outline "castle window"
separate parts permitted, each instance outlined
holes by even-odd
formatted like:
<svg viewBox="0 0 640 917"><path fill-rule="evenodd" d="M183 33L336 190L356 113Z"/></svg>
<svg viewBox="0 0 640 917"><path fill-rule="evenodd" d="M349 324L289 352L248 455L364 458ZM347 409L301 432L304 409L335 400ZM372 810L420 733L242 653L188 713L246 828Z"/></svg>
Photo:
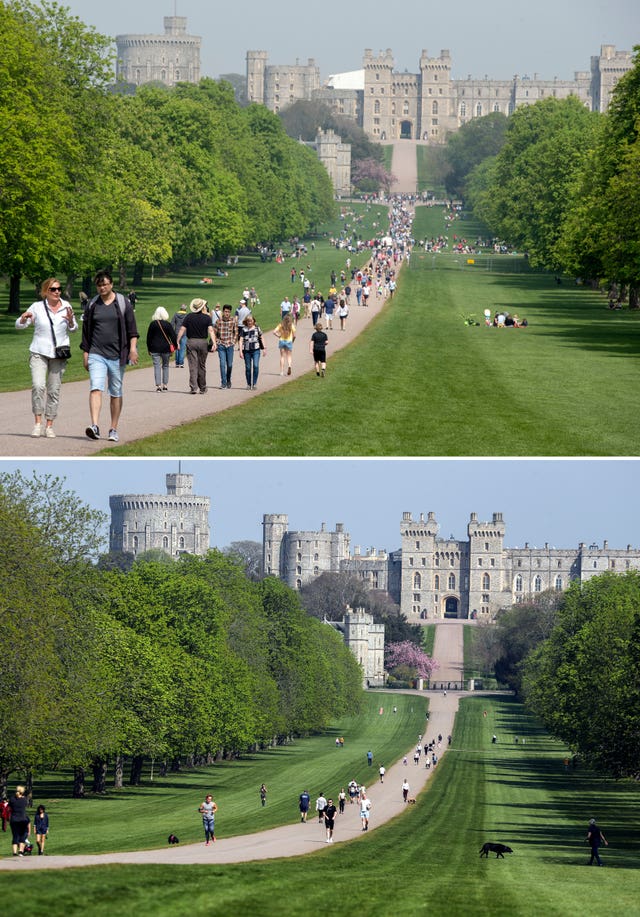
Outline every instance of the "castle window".
<svg viewBox="0 0 640 917"><path fill-rule="evenodd" d="M380 103L377 99L374 104L374 112L375 114L379 114L380 112Z"/></svg>
<svg viewBox="0 0 640 917"><path fill-rule="evenodd" d="M413 567L414 561L413 557L409 557L409 565Z"/></svg>
<svg viewBox="0 0 640 917"><path fill-rule="evenodd" d="M422 566L425 567L426 565L426 559L427 558L423 557L421 559Z"/></svg>
<svg viewBox="0 0 640 917"><path fill-rule="evenodd" d="M542 588L542 581L540 576L536 576L534 580L534 592L541 592Z"/></svg>
<svg viewBox="0 0 640 917"><path fill-rule="evenodd" d="M137 551L138 547L138 537L134 536L132 540L132 545L134 552Z"/></svg>
<svg viewBox="0 0 640 917"><path fill-rule="evenodd" d="M483 594L482 597L482 602L487 603L491 602L490 601L490 595L488 594Z"/></svg>
<svg viewBox="0 0 640 917"><path fill-rule="evenodd" d="M169 545L169 541L168 537L164 536L163 539L163 547L164 549L168 549Z"/></svg>
<svg viewBox="0 0 640 917"><path fill-rule="evenodd" d="M376 77L376 81L379 81L380 77L380 75L377 71L375 75Z"/></svg>
<svg viewBox="0 0 640 917"><path fill-rule="evenodd" d="M438 80L438 74L436 74L438 73L434 74L434 82L437 82Z"/></svg>
<svg viewBox="0 0 640 917"><path fill-rule="evenodd" d="M561 569L562 564L560 560L558 560L557 565L558 569Z"/></svg>
<svg viewBox="0 0 640 917"><path fill-rule="evenodd" d="M440 564L440 559L439 555L436 555L435 558L435 565L437 568Z"/></svg>
<svg viewBox="0 0 640 917"><path fill-rule="evenodd" d="M314 567L314 576L318 576L320 571L319 570L318 566Z"/></svg>
<svg viewBox="0 0 640 917"><path fill-rule="evenodd" d="M433 118L432 121L432 125L437 126L438 124L438 120L437 118Z"/></svg>
<svg viewBox="0 0 640 917"><path fill-rule="evenodd" d="M493 111L499 113L500 111L500 107L499 103L495 103L494 106Z"/></svg>
<svg viewBox="0 0 640 917"><path fill-rule="evenodd" d="M300 579L297 579L296 582L296 588L300 589L302 585L302 583Z"/></svg>
<svg viewBox="0 0 640 917"><path fill-rule="evenodd" d="M296 572L299 576L302 572L302 570L301 566L298 565L296 568Z"/></svg>
<svg viewBox="0 0 640 917"><path fill-rule="evenodd" d="M616 563L615 559L612 559L610 563L611 569L615 569L616 565Z"/></svg>
<svg viewBox="0 0 640 917"><path fill-rule="evenodd" d="M477 117L481 117L483 113L482 107L482 103L478 103L476 107L476 115Z"/></svg>
<svg viewBox="0 0 640 917"><path fill-rule="evenodd" d="M416 590L420 590L421 588L421 574L419 573L415 573L413 579L413 589Z"/></svg>
<svg viewBox="0 0 640 917"><path fill-rule="evenodd" d="M180 549L184 549L185 547L185 541L184 537L180 537L179 540L179 545L178 545Z"/></svg>
<svg viewBox="0 0 640 917"><path fill-rule="evenodd" d="M421 597L420 593L414 593L413 599L414 601L419 603L421 601Z"/></svg>
<svg viewBox="0 0 640 917"><path fill-rule="evenodd" d="M555 590L558 592L562 591L563 586L562 582L562 578L561 576L557 576L555 580Z"/></svg>
<svg viewBox="0 0 640 917"><path fill-rule="evenodd" d="M492 567L495 567L495 559L493 558L491 558L490 563Z"/></svg>
<svg viewBox="0 0 640 917"><path fill-rule="evenodd" d="M490 582L490 576L487 572L483 575L482 582L482 589L486 591L491 589Z"/></svg>
<svg viewBox="0 0 640 917"><path fill-rule="evenodd" d="M481 567L482 565L482 559L480 556L478 559L478 566Z"/></svg>
<svg viewBox="0 0 640 917"><path fill-rule="evenodd" d="M180 71L176 69L175 76L176 81L179 81L180 79Z"/></svg>
<svg viewBox="0 0 640 917"><path fill-rule="evenodd" d="M450 566L453 567L455 563L455 558L453 554L450 557Z"/></svg>
<svg viewBox="0 0 640 917"><path fill-rule="evenodd" d="M515 591L520 594L523 590L523 581L522 577L519 573L516 577L515 582Z"/></svg>
<svg viewBox="0 0 640 917"><path fill-rule="evenodd" d="M299 551L296 556L297 563L302 561L302 555Z"/></svg>
<svg viewBox="0 0 640 917"><path fill-rule="evenodd" d="M440 578L438 574L437 573L434 577L434 589L436 592L439 591L440 587Z"/></svg>
<svg viewBox="0 0 640 917"><path fill-rule="evenodd" d="M517 562L517 567L520 568L521 568L522 564L522 560L520 559L518 559Z"/></svg>
<svg viewBox="0 0 640 917"><path fill-rule="evenodd" d="M597 569L597 562L595 559L593 562L593 569Z"/></svg>
<svg viewBox="0 0 640 917"><path fill-rule="evenodd" d="M537 567L541 567L542 563L541 559L539 557L536 562Z"/></svg>
<svg viewBox="0 0 640 917"><path fill-rule="evenodd" d="M434 115L438 115L438 103L437 101L433 101L432 106L432 114Z"/></svg>
<svg viewBox="0 0 640 917"><path fill-rule="evenodd" d="M315 553L314 556L314 560L315 562L319 561L319 557L318 553Z"/></svg>
<svg viewBox="0 0 640 917"><path fill-rule="evenodd" d="M418 541L415 542L416 550L420 550L420 542Z"/></svg>
<svg viewBox="0 0 640 917"><path fill-rule="evenodd" d="M451 590L455 590L456 586L456 579L455 574L451 573L448 578L448 589Z"/></svg>
<svg viewBox="0 0 640 917"><path fill-rule="evenodd" d="M487 542L485 542L485 550L488 551L489 551L489 543Z"/></svg>

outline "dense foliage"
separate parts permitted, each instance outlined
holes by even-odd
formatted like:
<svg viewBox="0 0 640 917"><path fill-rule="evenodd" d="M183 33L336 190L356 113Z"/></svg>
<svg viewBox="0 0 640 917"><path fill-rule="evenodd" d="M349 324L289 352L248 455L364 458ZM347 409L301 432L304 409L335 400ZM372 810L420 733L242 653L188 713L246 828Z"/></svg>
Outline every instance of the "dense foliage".
<svg viewBox="0 0 640 917"><path fill-rule="evenodd" d="M632 308L637 308L640 288L640 234L637 215L640 205L640 47L636 47L634 66L617 84L607 114L589 113L575 96L562 101L552 98L518 109L508 121L503 146L491 152L482 118L472 130L463 129L450 140L448 188L464 194L475 213L498 236L528 253L533 265L567 272L592 282L608 282Z"/></svg>
<svg viewBox="0 0 640 917"><path fill-rule="evenodd" d="M181 758L208 760L324 728L345 707L357 708L362 689L362 671L335 631L305 613L295 593L273 577L256 584L246 576L242 563L213 550L205 557L184 556L175 562L150 557L134 563L130 570L94 566L85 557L97 519L75 500L76 518L69 518L69 495L50 477L30 482L4 475L0 484L0 552L3 574L0 580L0 639L3 650L0 667L0 784L12 770L31 771L43 766L72 765L78 775L93 767L94 785L100 790L108 765L119 767L126 756L139 768L145 756L169 763ZM36 489L48 492L29 513L24 510ZM65 535L73 536L72 549L65 553L59 549Z"/></svg>
<svg viewBox="0 0 640 917"><path fill-rule="evenodd" d="M199 85L180 84L174 89L148 85L131 94L109 92L112 64L109 52L110 42L57 4L27 0L0 0L0 32L4 49L0 63L0 117L4 126L0 163L3 181L0 191L0 270L12 278L10 310L17 311L20 276L36 281L54 271L70 278L87 276L106 264L119 268L123 285L130 270L138 283L144 266L195 262L257 244L301 235L335 214L330 177L313 152L287 136L278 118L261 106L239 107L230 83L203 79Z"/></svg>
<svg viewBox="0 0 640 917"><path fill-rule="evenodd" d="M523 686L526 702L552 734L562 739L591 765L616 777L632 777L636 779L640 776L640 572L630 571L623 574L607 573L593 578L585 583L575 582L565 594L549 636L525 659Z"/></svg>

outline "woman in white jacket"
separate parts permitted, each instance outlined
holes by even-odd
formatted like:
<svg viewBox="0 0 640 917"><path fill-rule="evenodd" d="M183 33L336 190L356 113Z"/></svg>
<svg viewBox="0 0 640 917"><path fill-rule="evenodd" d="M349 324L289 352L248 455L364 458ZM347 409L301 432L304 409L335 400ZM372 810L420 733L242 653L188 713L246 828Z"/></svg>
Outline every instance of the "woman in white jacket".
<svg viewBox="0 0 640 917"><path fill-rule="evenodd" d="M59 355L60 348L69 348L69 332L77 331L78 325L70 303L61 298L62 286L56 278L49 278L41 284L40 293L42 299L32 304L16 321L16 328L23 329L33 325L34 332L30 350L30 364L32 379L32 406L35 422L31 435L37 437L44 435L50 438L56 437L53 426L58 410L61 384L68 357ZM43 415L45 419L44 430L42 423Z"/></svg>

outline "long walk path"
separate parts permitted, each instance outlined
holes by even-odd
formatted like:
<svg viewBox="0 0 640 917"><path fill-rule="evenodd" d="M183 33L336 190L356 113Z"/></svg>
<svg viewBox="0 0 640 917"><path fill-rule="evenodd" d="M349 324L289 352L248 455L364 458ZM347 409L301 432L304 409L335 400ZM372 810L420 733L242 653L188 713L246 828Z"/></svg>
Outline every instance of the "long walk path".
<svg viewBox="0 0 640 917"><path fill-rule="evenodd" d="M418 187L417 156L417 141L401 140L393 143L393 153L391 171L395 179L391 189L391 194L416 194Z"/></svg>
<svg viewBox="0 0 640 917"><path fill-rule="evenodd" d="M152 864L175 865L242 862L303 855L325 847L325 830L310 813L309 821L303 824L299 822L262 832L228 838L220 836L216 843L208 847L201 843L143 851L90 855L7 858L0 861L0 870L26 870L56 869L113 864ZM375 829L405 810L401 788L405 776L410 784L410 793L414 796L423 789L433 770L400 761L387 769L384 784L376 782L366 788L372 803L370 830ZM437 626L434 656L439 662L438 681L460 681L462 668L463 626L462 622L450 621ZM439 758L447 749L447 736L451 734L461 692L434 693L429 693L429 717L424 736L429 740L441 734L444 742L437 752ZM361 836L359 806L347 804L344 815L336 819L335 844ZM394 692L385 692L380 695L392 701ZM411 762L414 747L407 751ZM223 824L222 808L218 825ZM347 773L344 778L345 786L350 777Z"/></svg>

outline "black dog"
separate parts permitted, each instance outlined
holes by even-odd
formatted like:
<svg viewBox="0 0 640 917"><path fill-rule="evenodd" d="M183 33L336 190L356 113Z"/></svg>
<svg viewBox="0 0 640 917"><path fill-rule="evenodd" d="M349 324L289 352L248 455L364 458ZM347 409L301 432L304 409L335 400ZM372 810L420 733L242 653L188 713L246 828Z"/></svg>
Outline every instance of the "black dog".
<svg viewBox="0 0 640 917"><path fill-rule="evenodd" d="M482 847L480 851L480 857L484 857L488 858L490 852L496 852L496 858L504 858L503 853L513 853L513 851L510 847L503 844L486 842Z"/></svg>
<svg viewBox="0 0 640 917"><path fill-rule="evenodd" d="M168 838L168 843L171 845L177 844L179 843L179 839L176 835L172 834L170 834Z"/></svg>

